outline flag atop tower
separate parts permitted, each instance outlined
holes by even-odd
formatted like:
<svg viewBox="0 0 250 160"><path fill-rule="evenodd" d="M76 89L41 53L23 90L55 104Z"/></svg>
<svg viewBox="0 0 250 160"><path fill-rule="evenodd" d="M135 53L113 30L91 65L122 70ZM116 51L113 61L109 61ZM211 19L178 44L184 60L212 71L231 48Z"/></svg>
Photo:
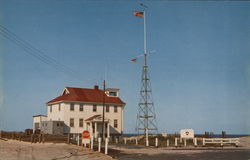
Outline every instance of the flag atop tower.
<svg viewBox="0 0 250 160"><path fill-rule="evenodd" d="M134 11L133 14L135 16L143 18L144 16L143 12L138 11Z"/></svg>

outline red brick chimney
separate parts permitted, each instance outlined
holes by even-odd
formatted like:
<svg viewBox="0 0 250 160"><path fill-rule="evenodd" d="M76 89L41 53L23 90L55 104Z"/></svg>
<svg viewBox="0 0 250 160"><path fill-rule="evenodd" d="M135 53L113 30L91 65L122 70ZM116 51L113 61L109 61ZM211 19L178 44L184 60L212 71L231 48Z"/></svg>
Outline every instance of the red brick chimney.
<svg viewBox="0 0 250 160"><path fill-rule="evenodd" d="M99 86L98 85L94 85L94 89L97 90L99 90Z"/></svg>

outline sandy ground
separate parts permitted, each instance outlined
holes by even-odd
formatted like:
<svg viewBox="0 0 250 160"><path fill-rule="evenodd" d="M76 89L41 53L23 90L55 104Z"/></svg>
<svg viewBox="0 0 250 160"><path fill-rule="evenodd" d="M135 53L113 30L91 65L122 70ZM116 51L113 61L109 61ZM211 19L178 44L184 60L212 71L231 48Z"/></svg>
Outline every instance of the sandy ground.
<svg viewBox="0 0 250 160"><path fill-rule="evenodd" d="M221 148L219 147L215 148L201 147L193 148L177 148L172 147L168 148L162 148L148 147L132 145L109 145L109 153L113 158L123 160L149 160L153 159L162 160L168 159L169 160L250 160L250 137L244 137L240 139L240 146L236 148L237 147L227 147ZM79 147L75 145L61 144L55 144L51 143L39 144L40 143L33 144L25 142L21 142L12 140L5 141L0 139L0 160L81 160L85 159L96 160L105 160L112 159L111 157L102 153L95 152L87 150L83 150Z"/></svg>
<svg viewBox="0 0 250 160"><path fill-rule="evenodd" d="M135 159L140 160L149 160L153 159L162 160L168 159L169 160L221 160L250 160L250 137L242 137L244 138L240 138L240 147L226 147L220 148L222 147L201 147L193 148L195 147L187 148L177 148L177 149L173 147L165 148L161 148L149 147L145 148L144 146L126 145L112 145L110 146L111 150L110 152L115 158L123 160L131 160Z"/></svg>
<svg viewBox="0 0 250 160"><path fill-rule="evenodd" d="M33 144L26 142L22 142L11 140L6 141L2 140L0 140L0 160L84 160L88 159L99 160L108 160L113 159L109 156L101 153L90 151L88 149L84 150L76 145L60 144L47 143L41 144L35 143L37 144Z"/></svg>

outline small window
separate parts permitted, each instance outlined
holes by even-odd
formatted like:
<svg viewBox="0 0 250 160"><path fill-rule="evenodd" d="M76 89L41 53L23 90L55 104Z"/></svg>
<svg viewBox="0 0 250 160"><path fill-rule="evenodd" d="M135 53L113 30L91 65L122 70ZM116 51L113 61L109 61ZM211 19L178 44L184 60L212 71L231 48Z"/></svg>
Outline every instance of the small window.
<svg viewBox="0 0 250 160"><path fill-rule="evenodd" d="M79 119L79 127L83 127L83 119Z"/></svg>
<svg viewBox="0 0 250 160"><path fill-rule="evenodd" d="M57 122L57 127L59 127L59 122Z"/></svg>
<svg viewBox="0 0 250 160"><path fill-rule="evenodd" d="M109 108L110 108L107 104L106 108L106 112L109 112Z"/></svg>
<svg viewBox="0 0 250 160"><path fill-rule="evenodd" d="M48 107L50 107L50 112L52 112L52 105Z"/></svg>
<svg viewBox="0 0 250 160"><path fill-rule="evenodd" d="M118 112L118 107L116 106L114 106L114 112Z"/></svg>
<svg viewBox="0 0 250 160"><path fill-rule="evenodd" d="M79 109L79 111L83 111L83 104L80 104Z"/></svg>
<svg viewBox="0 0 250 160"><path fill-rule="evenodd" d="M70 127L74 127L74 118L70 118Z"/></svg>
<svg viewBox="0 0 250 160"><path fill-rule="evenodd" d="M97 112L97 105L93 105L93 112Z"/></svg>
<svg viewBox="0 0 250 160"><path fill-rule="evenodd" d="M61 109L61 104L59 103L58 108L59 112Z"/></svg>
<svg viewBox="0 0 250 160"><path fill-rule="evenodd" d="M117 96L117 92L109 92L109 96L115 96L116 97Z"/></svg>
<svg viewBox="0 0 250 160"><path fill-rule="evenodd" d="M70 103L70 111L74 111L74 103Z"/></svg>
<svg viewBox="0 0 250 160"><path fill-rule="evenodd" d="M118 120L116 118L114 121L114 128L118 128Z"/></svg>

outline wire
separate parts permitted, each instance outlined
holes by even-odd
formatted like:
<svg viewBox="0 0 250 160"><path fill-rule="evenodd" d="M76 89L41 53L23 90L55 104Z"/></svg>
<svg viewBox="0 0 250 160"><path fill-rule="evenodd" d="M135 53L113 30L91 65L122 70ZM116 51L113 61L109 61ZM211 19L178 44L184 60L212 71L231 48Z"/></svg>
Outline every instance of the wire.
<svg viewBox="0 0 250 160"><path fill-rule="evenodd" d="M45 54L45 53L31 45L31 44L25 41L12 32L6 28L4 26L0 25L0 34L4 35L3 36L11 41L23 49L24 49L25 52L43 62L44 63L53 67L57 70L64 73L68 74L72 76L76 79L82 81L82 80L75 71L68 67L69 66L64 65L53 58Z"/></svg>

